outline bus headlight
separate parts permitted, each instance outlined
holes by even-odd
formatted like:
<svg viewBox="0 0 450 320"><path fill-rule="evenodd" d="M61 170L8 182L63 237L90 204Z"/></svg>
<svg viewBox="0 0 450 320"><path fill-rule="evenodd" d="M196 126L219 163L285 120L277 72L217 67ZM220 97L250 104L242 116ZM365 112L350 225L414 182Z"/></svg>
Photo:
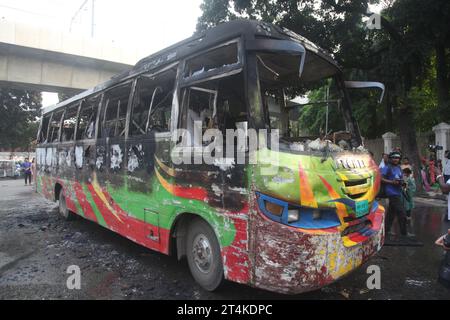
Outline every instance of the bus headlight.
<svg viewBox="0 0 450 320"><path fill-rule="evenodd" d="M289 209L288 212L288 223L291 223L299 220L300 215L299 214L299 210L297 209Z"/></svg>
<svg viewBox="0 0 450 320"><path fill-rule="evenodd" d="M280 205L269 201L265 201L265 206L266 210L273 214L277 216L281 216L283 212L284 208L284 207Z"/></svg>
<svg viewBox="0 0 450 320"><path fill-rule="evenodd" d="M316 209L312 211L312 216L313 220L317 220L321 218L321 211L318 209Z"/></svg>
<svg viewBox="0 0 450 320"><path fill-rule="evenodd" d="M311 208L294 205L282 200L265 195L266 194L257 193L257 198L259 209L265 216L274 221L293 227L308 229L324 229L339 226L341 223L336 212L336 208Z"/></svg>

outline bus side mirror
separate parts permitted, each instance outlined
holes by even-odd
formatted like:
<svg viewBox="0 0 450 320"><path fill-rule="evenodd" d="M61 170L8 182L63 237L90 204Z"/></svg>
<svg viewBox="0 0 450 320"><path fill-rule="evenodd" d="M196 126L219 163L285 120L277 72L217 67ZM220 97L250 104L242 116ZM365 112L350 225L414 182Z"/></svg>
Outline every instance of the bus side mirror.
<svg viewBox="0 0 450 320"><path fill-rule="evenodd" d="M384 84L379 82L359 81L345 81L345 84L346 88L360 89L361 88L378 88L382 90L382 92L380 98L378 102L381 103L384 97L385 91L385 86Z"/></svg>

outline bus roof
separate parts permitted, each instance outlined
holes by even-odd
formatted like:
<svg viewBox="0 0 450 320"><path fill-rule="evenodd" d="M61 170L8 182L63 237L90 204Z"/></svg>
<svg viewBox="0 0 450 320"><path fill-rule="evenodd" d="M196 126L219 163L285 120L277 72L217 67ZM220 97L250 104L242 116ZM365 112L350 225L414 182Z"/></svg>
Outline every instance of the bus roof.
<svg viewBox="0 0 450 320"><path fill-rule="evenodd" d="M220 24L208 30L195 34L191 37L172 45L138 61L136 65L129 70L115 76L109 80L57 104L43 109L43 114L46 114L99 92L134 77L139 74L157 69L168 65L174 62L221 43L225 41L241 37L245 40L253 40L256 38L268 38L282 40L293 40L302 44L306 50L316 54L331 64L339 68L337 64L327 52L312 42L288 29L279 27L275 25L255 20L249 20L240 19Z"/></svg>

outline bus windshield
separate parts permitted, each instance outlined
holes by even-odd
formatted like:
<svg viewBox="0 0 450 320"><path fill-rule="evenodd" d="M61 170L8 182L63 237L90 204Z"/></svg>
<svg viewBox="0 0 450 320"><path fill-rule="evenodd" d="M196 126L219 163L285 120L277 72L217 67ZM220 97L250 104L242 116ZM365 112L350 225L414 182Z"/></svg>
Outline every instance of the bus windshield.
<svg viewBox="0 0 450 320"><path fill-rule="evenodd" d="M263 104L266 114L266 121L270 129L278 129L282 145L287 147L292 151L321 151L325 150L338 152L351 149L350 143L352 136L347 127L342 110L345 102L343 89L339 85L337 75L338 71L335 67L317 58L309 56L305 63L304 71L301 77L298 76L300 57L295 55L262 53L257 55L259 79Z"/></svg>

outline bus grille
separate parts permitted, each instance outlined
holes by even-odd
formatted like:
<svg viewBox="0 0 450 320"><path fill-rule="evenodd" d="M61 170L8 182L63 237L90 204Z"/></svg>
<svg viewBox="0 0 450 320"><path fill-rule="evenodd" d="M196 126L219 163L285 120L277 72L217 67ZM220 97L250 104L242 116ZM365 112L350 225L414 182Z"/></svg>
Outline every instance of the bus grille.
<svg viewBox="0 0 450 320"><path fill-rule="evenodd" d="M357 199L363 196L369 191L370 187L370 182L368 178L364 178L364 179L351 180L345 181L343 183L342 189L343 193L347 195L349 198L353 199Z"/></svg>

